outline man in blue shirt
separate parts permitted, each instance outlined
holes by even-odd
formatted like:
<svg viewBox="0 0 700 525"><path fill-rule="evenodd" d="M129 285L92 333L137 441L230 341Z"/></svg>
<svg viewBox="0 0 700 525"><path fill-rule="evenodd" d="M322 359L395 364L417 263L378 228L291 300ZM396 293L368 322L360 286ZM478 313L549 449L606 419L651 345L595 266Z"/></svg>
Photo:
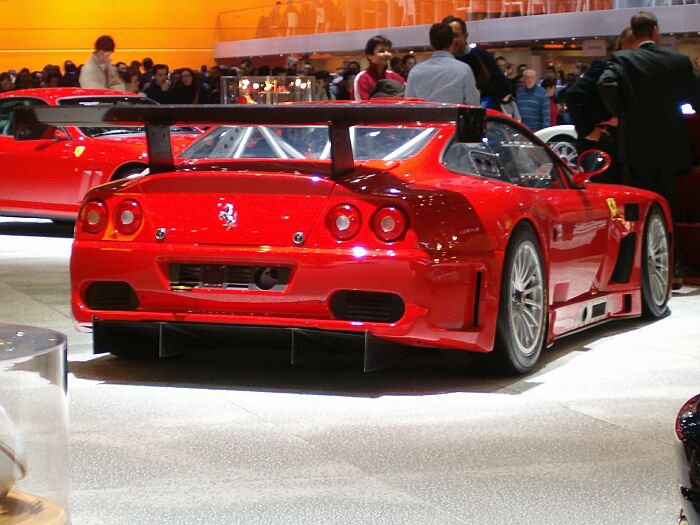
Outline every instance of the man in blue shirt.
<svg viewBox="0 0 700 525"><path fill-rule="evenodd" d="M430 45L434 52L431 58L413 67L407 81L405 93L405 98L419 98L430 101L472 105L477 107L480 103L480 95L476 86L474 74L469 66L457 60L450 51L454 38L453 31L449 24L441 22L432 25L429 33Z"/></svg>
<svg viewBox="0 0 700 525"><path fill-rule="evenodd" d="M550 105L547 93L543 88L537 85L537 74L535 70L531 69L526 69L523 73L524 87L519 88L516 92L516 100L521 116L522 122L533 131L537 131L550 125Z"/></svg>

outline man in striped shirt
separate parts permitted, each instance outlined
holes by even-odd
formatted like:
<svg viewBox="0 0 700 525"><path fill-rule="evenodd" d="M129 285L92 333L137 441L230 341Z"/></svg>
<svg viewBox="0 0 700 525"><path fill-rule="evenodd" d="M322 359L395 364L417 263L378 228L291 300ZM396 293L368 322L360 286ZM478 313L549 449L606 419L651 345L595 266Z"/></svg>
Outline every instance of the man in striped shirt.
<svg viewBox="0 0 700 525"><path fill-rule="evenodd" d="M519 88L516 92L516 99L523 123L533 131L537 131L550 125L550 110L549 99L545 90L541 87L537 85L537 74L535 70L531 69L526 69L523 73L524 87Z"/></svg>

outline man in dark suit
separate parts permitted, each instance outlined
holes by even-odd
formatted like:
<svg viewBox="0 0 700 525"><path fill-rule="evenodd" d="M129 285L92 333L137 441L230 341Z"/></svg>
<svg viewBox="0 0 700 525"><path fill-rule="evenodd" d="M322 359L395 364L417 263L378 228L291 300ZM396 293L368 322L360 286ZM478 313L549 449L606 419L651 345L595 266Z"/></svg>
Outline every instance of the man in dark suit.
<svg viewBox="0 0 700 525"><path fill-rule="evenodd" d="M692 64L688 56L659 47L660 34L657 17L647 12L640 12L632 16L630 25L638 47L615 52L598 82L601 97L612 114L619 117L619 148L620 160L623 166L623 179L626 184L655 191L667 199L675 219L675 175L691 169L691 162L689 138L680 108L680 103L691 101L696 98L695 83Z"/></svg>

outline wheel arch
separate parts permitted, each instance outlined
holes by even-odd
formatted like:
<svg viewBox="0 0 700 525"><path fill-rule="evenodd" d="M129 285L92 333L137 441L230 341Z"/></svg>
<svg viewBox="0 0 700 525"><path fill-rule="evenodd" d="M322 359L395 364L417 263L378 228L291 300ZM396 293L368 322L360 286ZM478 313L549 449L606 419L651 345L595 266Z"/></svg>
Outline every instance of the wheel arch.
<svg viewBox="0 0 700 525"><path fill-rule="evenodd" d="M642 228L652 210L656 207L660 208L663 214L667 224L667 229L670 234L672 234L673 226L673 221L671 212L670 207L665 199L661 198L662 199L650 199L645 209L644 217L640 221Z"/></svg>
<svg viewBox="0 0 700 525"><path fill-rule="evenodd" d="M505 252L508 248L511 239L514 233L518 228L527 227L531 228L535 234L539 242L540 254L542 256L545 273L545 279L548 280L549 276L549 263L547 238L538 226L536 220L529 216L526 215L519 218L514 222L512 227L507 234L504 240L503 251Z"/></svg>
<svg viewBox="0 0 700 525"><path fill-rule="evenodd" d="M576 138L569 135L563 134L559 134L555 135L545 141L548 143L555 142L568 142L572 144L576 144L577 139Z"/></svg>
<svg viewBox="0 0 700 525"><path fill-rule="evenodd" d="M143 162L135 161L129 161L116 168L110 177L108 181L114 181L122 178L124 174L132 170L136 170L138 169L142 170L147 168L148 164Z"/></svg>

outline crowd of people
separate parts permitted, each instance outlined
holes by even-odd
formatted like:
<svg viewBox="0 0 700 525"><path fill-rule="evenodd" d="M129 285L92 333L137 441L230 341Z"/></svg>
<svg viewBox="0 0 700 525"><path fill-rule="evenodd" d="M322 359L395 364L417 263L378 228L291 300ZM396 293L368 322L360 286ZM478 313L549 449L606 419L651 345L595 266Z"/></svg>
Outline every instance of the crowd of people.
<svg viewBox="0 0 700 525"><path fill-rule="evenodd" d="M144 94L159 103L182 104L217 103L222 101L220 81L221 76L299 76L314 76L316 80L313 98L317 100L359 100L385 96L406 96L429 100L480 105L501 111L521 121L534 131L551 125L572 123L565 97L568 90L586 71L587 65L577 64L574 71L566 74L549 63L540 79L534 69L525 64L515 66L502 56L495 57L479 45L467 46L468 36L466 24L460 17L450 16L431 27L429 37L434 56L418 64L415 55L392 56L392 42L380 35L369 38L365 51L368 66L364 70L358 61L346 60L333 73L324 70L316 71L312 61L288 57L284 66L272 67L266 65L254 66L252 60L246 58L237 66L202 66L197 70L187 67L170 70L168 64L156 63L148 57L140 61L112 63L111 57L115 50L115 41L109 36L100 36L95 43L94 51L82 66L66 59L62 69L57 65L46 65L42 71L12 70L0 73L0 92L39 87L77 87L114 89Z"/></svg>
<svg viewBox="0 0 700 525"><path fill-rule="evenodd" d="M143 93L157 102L175 104L217 103L221 101L220 76L314 75L316 79L314 100L360 100L378 97L411 97L431 101L483 106L501 111L519 120L533 131L557 124L574 123L577 132L579 151L595 148L607 151L613 158L613 165L606 175L605 182L623 183L652 190L665 196L675 214L675 175L691 168L689 141L679 108L680 103L700 101L700 84L689 57L659 47L660 31L656 17L647 11L632 15L630 26L623 31L611 59L594 61L589 67L579 62L569 74L558 70L552 65L547 65L541 77L527 64L512 66L504 56L495 57L480 45L468 44L467 26L462 18L449 16L430 27L429 36L433 56L419 63L414 55L392 56L392 42L381 34L368 39L365 50L368 65L364 70L358 61L346 61L332 74L327 71L315 71L314 64L289 57L284 67L255 66L249 58L232 68L202 66L199 71L188 68L171 69L148 58L139 61L110 63L116 45L110 36L100 36L87 62L79 67L68 59L62 68L49 64L39 73L25 69L0 73L0 92L25 88L67 86L116 89Z"/></svg>

